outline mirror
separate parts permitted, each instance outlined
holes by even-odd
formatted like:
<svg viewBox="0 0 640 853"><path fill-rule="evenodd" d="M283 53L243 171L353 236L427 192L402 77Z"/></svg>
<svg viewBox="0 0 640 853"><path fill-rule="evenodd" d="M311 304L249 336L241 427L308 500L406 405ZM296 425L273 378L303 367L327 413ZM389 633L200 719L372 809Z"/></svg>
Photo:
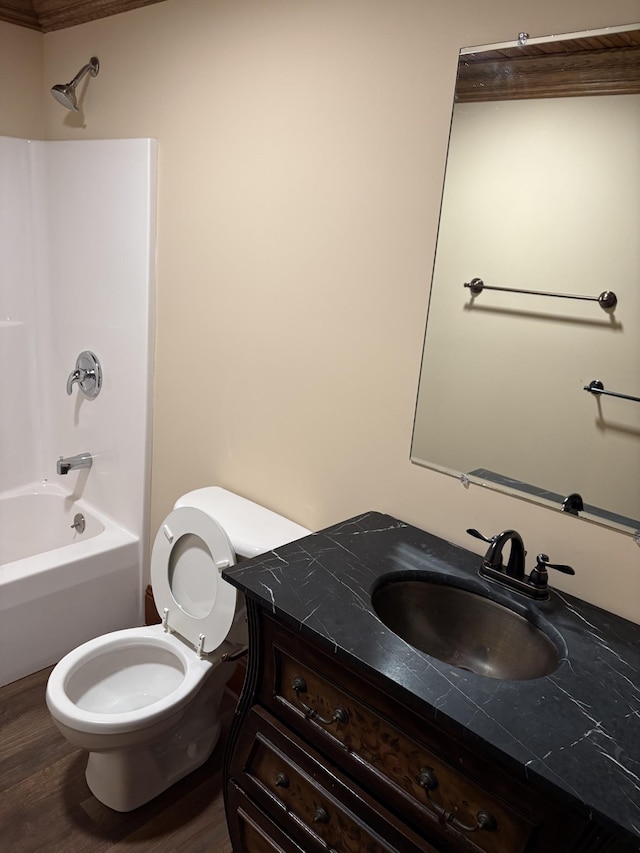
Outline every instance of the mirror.
<svg viewBox="0 0 640 853"><path fill-rule="evenodd" d="M617 529L634 532L640 528L640 125L640 24L571 35L531 39L522 33L517 42L463 49L460 53L446 171L411 452L413 462Z"/></svg>

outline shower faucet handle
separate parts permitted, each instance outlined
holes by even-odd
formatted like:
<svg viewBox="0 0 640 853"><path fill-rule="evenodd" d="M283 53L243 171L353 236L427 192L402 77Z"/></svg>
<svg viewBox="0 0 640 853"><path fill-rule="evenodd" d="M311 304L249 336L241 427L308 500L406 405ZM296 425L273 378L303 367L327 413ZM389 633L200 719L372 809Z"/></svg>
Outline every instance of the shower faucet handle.
<svg viewBox="0 0 640 853"><path fill-rule="evenodd" d="M74 370L69 376L67 380L66 389L68 395L72 395L73 385L76 381L79 383L84 380L84 376L87 373L75 368Z"/></svg>
<svg viewBox="0 0 640 853"><path fill-rule="evenodd" d="M88 397L96 397L100 392L102 384L102 371L100 363L97 357L91 351L83 351L78 356L75 367L67 379L66 388L67 394L71 395L73 390L73 386L76 382L81 391Z"/></svg>

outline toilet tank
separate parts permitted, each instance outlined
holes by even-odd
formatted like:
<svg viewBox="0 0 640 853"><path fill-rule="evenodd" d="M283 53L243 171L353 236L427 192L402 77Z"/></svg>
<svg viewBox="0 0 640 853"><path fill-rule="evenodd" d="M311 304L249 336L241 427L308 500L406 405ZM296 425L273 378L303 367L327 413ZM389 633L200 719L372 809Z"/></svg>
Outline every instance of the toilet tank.
<svg viewBox="0 0 640 853"><path fill-rule="evenodd" d="M247 558L259 555L287 543L309 535L311 531L268 509L220 487L214 486L194 490L180 497L174 507L194 507L208 514L223 528L236 555Z"/></svg>

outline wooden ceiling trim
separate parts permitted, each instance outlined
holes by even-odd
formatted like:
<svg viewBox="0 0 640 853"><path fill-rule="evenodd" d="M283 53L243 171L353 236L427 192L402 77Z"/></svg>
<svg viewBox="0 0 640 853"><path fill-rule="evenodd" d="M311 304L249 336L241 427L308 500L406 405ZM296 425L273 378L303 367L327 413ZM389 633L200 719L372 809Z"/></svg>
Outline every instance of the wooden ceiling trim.
<svg viewBox="0 0 640 853"><path fill-rule="evenodd" d="M514 56L510 51L508 56L498 56L495 50L487 58L478 53L460 58L455 94L457 103L538 98L567 97L640 93L640 44L632 44L628 46L581 51L575 54L568 52L539 52L529 51L527 55Z"/></svg>
<svg viewBox="0 0 640 853"><path fill-rule="evenodd" d="M579 60L561 55L532 56L504 61L493 61L461 67L456 86L456 101L461 103L486 101L552 97L567 97L640 93L640 48L635 47L586 56L582 55Z"/></svg>
<svg viewBox="0 0 640 853"><path fill-rule="evenodd" d="M36 30L40 30L40 23L33 7L31 0L3 0L0 3L0 21Z"/></svg>
<svg viewBox="0 0 640 853"><path fill-rule="evenodd" d="M0 21L30 28L45 33L77 25L165 1L163 0L0 0Z"/></svg>

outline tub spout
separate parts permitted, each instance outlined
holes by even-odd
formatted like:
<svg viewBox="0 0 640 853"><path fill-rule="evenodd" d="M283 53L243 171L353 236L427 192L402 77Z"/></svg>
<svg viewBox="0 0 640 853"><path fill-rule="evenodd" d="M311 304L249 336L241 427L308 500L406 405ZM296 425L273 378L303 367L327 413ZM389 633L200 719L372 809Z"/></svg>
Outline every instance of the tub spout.
<svg viewBox="0 0 640 853"><path fill-rule="evenodd" d="M93 456L89 453L81 453L71 457L62 457L61 455L57 461L57 473L60 475L66 475L72 470L84 468L89 468L92 466Z"/></svg>

